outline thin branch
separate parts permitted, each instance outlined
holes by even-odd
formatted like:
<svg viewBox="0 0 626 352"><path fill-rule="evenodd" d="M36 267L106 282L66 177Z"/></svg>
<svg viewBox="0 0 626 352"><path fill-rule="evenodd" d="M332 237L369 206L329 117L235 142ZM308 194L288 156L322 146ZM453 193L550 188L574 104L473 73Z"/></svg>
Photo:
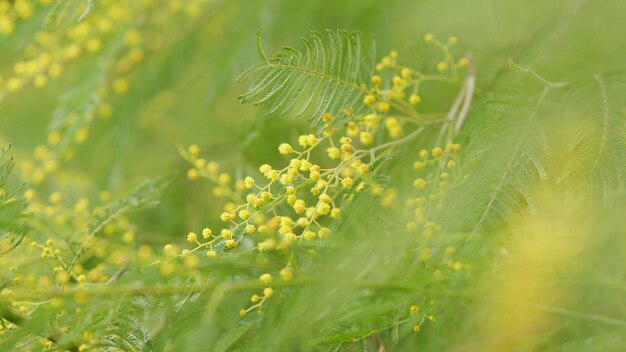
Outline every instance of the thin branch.
<svg viewBox="0 0 626 352"><path fill-rule="evenodd" d="M609 123L609 119L610 115L608 97L605 84L602 78L599 74L595 74L594 79L596 80L600 90L600 94L602 99L602 106L603 126L602 135L598 152L592 166L591 170L593 171L599 164L602 155L608 143Z"/></svg>
<svg viewBox="0 0 626 352"><path fill-rule="evenodd" d="M455 126L454 131L454 135L459 133L464 122L472 102L475 88L476 78L476 69L469 53L467 56L470 62L469 66L469 70L468 76L465 81L465 88L466 88L464 101Z"/></svg>
<svg viewBox="0 0 626 352"><path fill-rule="evenodd" d="M545 79L539 75L533 70L531 68L523 67L515 63L512 58L508 58L509 67L523 73L528 75L541 83L548 88L560 88L564 87L568 85L567 83L559 82L552 82Z"/></svg>

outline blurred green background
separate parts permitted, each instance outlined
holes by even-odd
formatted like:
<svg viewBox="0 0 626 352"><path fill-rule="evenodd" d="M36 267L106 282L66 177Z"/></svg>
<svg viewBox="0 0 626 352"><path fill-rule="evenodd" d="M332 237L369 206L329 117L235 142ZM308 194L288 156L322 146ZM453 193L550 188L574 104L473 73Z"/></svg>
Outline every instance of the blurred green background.
<svg viewBox="0 0 626 352"><path fill-rule="evenodd" d="M268 116L264 109L238 103L237 96L244 92L249 82L236 83L237 75L259 61L255 46L255 30L261 29L265 51L272 54L285 44L301 49L300 36L306 36L310 30L343 29L360 31L366 40L375 39L378 59L394 49L417 66L432 64L432 52L422 42L423 35L430 32L441 38L459 36L458 54L469 53L475 62L478 80L475 101L461 138L475 154L494 150L495 159L506 156L515 147L513 139L523 128L523 118L536 102L543 86L509 67L508 58L553 82L566 82L575 88L551 97L537 120L547 134L546 145L557 145L568 123L588 118L599 126L602 108L594 75L605 76L615 119L623 123L626 50L626 1L620 0L458 0L376 1L372 0L304 1L277 0L265 1L197 1L201 15L189 18L158 9L137 14L129 20L129 27L149 28L151 35L143 40L162 43L126 75L131 83L128 93L108 98L114 112L109 119L94 118L88 125L89 137L85 143L75 146L75 158L61 162L59 170L36 188L43 194L60 190L76 199L85 195L95 200L101 190L110 190L117 198L145 179L174 171L179 176L164 192L159 207L133 215L140 241L160 248L165 242L182 243L186 232L214 224L223 204L213 201L210 185L190 182L183 176L189 167L177 152L177 145L199 144L203 158L216 161L239 178L257 169L259 164L281 161L275 147L310 129L305 118ZM106 63L118 53L115 45L123 40L121 36L111 40L109 50L79 58L65 66L63 75L40 90L29 86L0 99L0 143L11 143L18 165L33 158L35 147L46 144L49 133L64 123L71 112L92 99L103 76L116 78L117 72ZM597 208L589 211L599 234L590 247L594 254L588 262L576 263L590 270L614 269L612 281L597 273L586 276L578 272L581 280L609 282L608 287L579 289L575 302L601 306L598 312L624 316L623 225L618 219L623 193L616 194L616 206L610 211ZM499 324L482 320L483 297L468 291L474 305L454 301L452 295L444 314L451 318L425 342L435 351L455 345L457 351L483 350L470 342L473 334L483 336ZM604 329L604 322L614 330L597 338L599 350L626 329L622 321L598 322L595 315L591 323L578 325L563 319L563 328L520 350L592 350L586 337ZM12 35L0 37L0 75L6 81L41 27L46 28L48 8L39 7L32 19L19 23ZM304 304L312 296L318 297L333 288L323 286L285 303L298 308L282 315L278 306L267 314L278 314L263 328L285 337L312 332L332 314L317 317L299 331L293 327L307 314ZM399 262L388 263L389 256L384 251L376 256L363 248L356 253L338 251L327 255L339 257L337 265L349 269L351 254L357 263L386 263L401 271ZM468 252L468 258L478 269L509 243L496 235L485 240L486 249L479 245ZM212 330L175 331L191 345L205 334L218 334L233 324L234 317ZM547 204L548 212L567 223L569 215L578 219L584 208L554 210ZM279 344L269 331L259 339L259 346L293 346L297 343L286 337ZM469 210L459 203L448 214L460 229ZM489 189L497 179L493 175L469 185ZM337 301L349 306L352 290L337 293ZM478 273L497 276L502 268L496 265ZM552 234L539 218L536 233ZM324 309L325 301L310 302L309 310ZM560 161L558 154L547 158L556 169ZM380 267L372 270L371 275L391 275ZM359 273L355 268L341 272L346 278ZM67 1L68 6L83 9L83 2ZM565 343L558 349L548 342L552 338ZM409 152L400 162L410 166L412 156ZM195 319L208 312L200 310L190 313ZM411 176L405 174L396 181L400 185ZM77 18L70 16L59 21L71 23ZM495 226L497 234L511 230ZM493 315L507 320L507 314L501 312ZM623 180L619 174L618 188L623 191ZM572 284L556 280L555 286ZM293 326L282 325L282 318ZM625 345L620 338L618 349Z"/></svg>

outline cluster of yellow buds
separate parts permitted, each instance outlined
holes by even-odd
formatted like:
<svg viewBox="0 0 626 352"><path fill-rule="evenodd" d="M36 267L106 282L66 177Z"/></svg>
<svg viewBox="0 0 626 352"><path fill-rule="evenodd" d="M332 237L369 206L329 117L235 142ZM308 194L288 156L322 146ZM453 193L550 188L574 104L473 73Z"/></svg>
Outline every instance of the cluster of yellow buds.
<svg viewBox="0 0 626 352"><path fill-rule="evenodd" d="M198 158L196 146L180 150L182 155L195 166L187 174L191 181L204 176L216 185L213 193L219 195L230 195L231 200L236 201L239 197L243 200L239 205L228 203L219 218L230 226L221 230L216 236L209 230L203 232L211 234L205 243L198 243L198 247L191 252L207 246L211 252L214 245L223 240L226 248L234 248L243 235L261 234L257 246L260 251L269 250L286 250L295 240L309 240L330 235L330 230L321 223L325 217L336 218L340 216L340 205L343 197L353 186L355 178L370 171L368 164L362 161L359 156L364 154L353 148L349 137L341 137L342 144L351 146L342 151L335 147L333 135L344 128L338 128L335 130L329 129L325 135L320 137L311 134L299 136L299 146L304 149L298 150L285 142L278 146L279 153L285 155L295 155L284 168L276 169L267 163L259 166L259 174L268 181L260 182L254 176L250 175L235 183L234 189L227 188L231 178L224 173L218 175L216 168L208 169L205 165L215 165ZM325 168L311 161L311 153L320 147L326 143L329 160L341 159L336 166ZM279 216L278 211L284 212Z"/></svg>
<svg viewBox="0 0 626 352"><path fill-rule="evenodd" d="M273 278L270 273L265 273L260 276L258 280L265 287L262 291L262 295L254 294L250 297L250 302L253 303L251 306L246 309L240 309L240 315L244 316L254 310L262 307L266 300L272 297L274 293L274 291L271 286Z"/></svg>
<svg viewBox="0 0 626 352"><path fill-rule="evenodd" d="M0 35L7 36L13 33L18 23L29 19L33 16L36 6L32 1L24 0L9 1L5 0L0 1ZM41 5L46 6L51 4L52 0L40 0Z"/></svg>
<svg viewBox="0 0 626 352"><path fill-rule="evenodd" d="M154 0L131 2L108 0L100 2L95 6L79 3L65 4L63 16L48 16L50 21L54 21L54 31L30 25L19 33L23 37L31 35L32 39L24 46L22 55L13 55L12 70L4 77L0 76L0 102L7 95L16 93L32 85L37 89L44 89L51 80L62 78L66 72L72 72L74 67L81 67L76 63L83 60L94 60L102 70L100 77L83 89L88 93L79 104L71 104L73 108L62 116L58 116L48 136L48 144L35 147L35 159L26 161L22 168L24 181L38 185L51 173L59 168L59 163L73 158L76 147L86 141L95 118L108 119L113 115L116 102L130 90L134 72L145 59L167 46L166 39L171 38L167 24L175 16L197 18L211 0L171 1L167 7ZM58 11L58 6L51 6L52 0L20 0L14 1L0 0L0 38L12 35L23 21L38 21L47 13ZM191 27L185 27L180 31L189 31Z"/></svg>
<svg viewBox="0 0 626 352"><path fill-rule="evenodd" d="M29 221L28 231L23 238L24 243L31 244L16 247L10 256L3 257L0 276L7 294L13 291L18 296L6 301L25 317L40 310L53 309L59 319L49 322L55 326L62 326L66 335L68 327L62 325L62 317L68 315L68 306L80 307L90 299L88 286L101 285L110 280L133 260L147 265L154 250L148 245L138 245L136 227L126 217L116 214L103 220L101 214L105 214L103 207L111 202L112 194L105 190L94 196L77 196L90 193L85 188L91 188L90 184L76 178L64 179L52 178L42 186L37 182L30 182L22 193L27 205L23 214ZM44 165L49 161L50 151L40 146L35 152L35 159ZM7 261L12 261L12 280L6 280ZM72 293L68 296L46 296L51 292L59 292L64 289ZM26 298L34 292L47 298L40 301ZM5 245L11 241L0 241L0 251L7 252ZM13 328L8 324L2 323L2 328ZM59 191L48 192L51 188ZM0 196L5 191L0 188ZM0 297L0 305L5 300Z"/></svg>
<svg viewBox="0 0 626 352"><path fill-rule="evenodd" d="M51 273L41 272L30 273L19 285L29 288L45 288L55 286L64 286L69 284L102 283L111 277L105 273L117 270L125 265L134 257L147 264L153 252L150 246L145 245L137 247L128 245L136 242L136 227L125 217L118 217L103 227L98 238L89 237L86 231L89 223L100 210L100 206L91 206L89 198L82 198L72 201L59 192L52 192L46 197L39 197L36 189L30 188L24 191L24 197L29 201L25 212L30 217L38 219L36 228L25 239L30 241L30 246L24 247L26 258L39 255L51 269ZM54 234L67 232L72 231L81 235L76 238L55 237L41 238L40 233ZM79 241L86 254L84 259L75 262L75 241ZM100 202L107 203L111 200L110 192L104 191L100 193ZM89 269L80 264L89 259ZM46 231L36 231L41 226Z"/></svg>
<svg viewBox="0 0 626 352"><path fill-rule="evenodd" d="M447 43L442 43L435 39L433 35L427 34L425 38L426 42L433 43L440 49L444 59L437 66L438 74L429 74L398 63L398 51L392 51L379 62L376 66L377 73L370 78L372 86L368 93L364 95L362 102L369 110L363 114L355 115L352 109L347 109L346 114L352 116L348 131L348 136L359 139L365 145L371 144L374 140L381 121L390 138L396 139L402 136L406 125L419 125L433 122L420 113L419 105L423 102L419 90L423 83L431 81L458 82L458 70L466 67L470 64L467 58L461 58L456 63L450 50L459 40L455 37L451 37Z"/></svg>
<svg viewBox="0 0 626 352"><path fill-rule="evenodd" d="M414 169L424 176L416 178L413 182L413 186L419 191L415 197L411 197L406 200L405 205L414 210L415 220L407 224L407 230L411 232L418 233L422 236L427 239L440 232L440 226L432 221L433 213L439 212L444 209L443 198L446 191L457 182L461 181L467 176L462 174L462 169L460 163L460 155L461 145L455 143L446 145L445 149L440 147L435 147L430 150L423 149L419 151L419 160L415 161L413 165Z"/></svg>
<svg viewBox="0 0 626 352"><path fill-rule="evenodd" d="M87 55L112 50L118 51L117 60L113 67L115 73L106 86L118 94L124 94L128 89L128 81L124 76L146 57L146 44L151 42L152 50L162 42L159 38L165 22L178 13L194 18L199 15L206 0L189 1L185 4L179 1L172 1L169 6L155 6L160 4L156 1L125 2L108 0L100 2L97 7L87 10L76 4L74 9L70 4L66 10L77 18L70 16L70 21L62 20L62 16L56 17L55 31L40 30L34 33L34 39L25 47L23 60L15 62L14 75L6 79L5 85L0 78L0 101L5 94L19 91L31 82L36 88L44 88L50 79L59 78L71 63ZM49 6L52 0L39 0L37 5L34 1L24 0L9 1L3 0L0 3L0 36L8 36L14 32L19 22L38 17L33 15L55 10ZM156 40L144 41L139 27ZM151 16L138 16L151 11ZM120 38L124 45L117 45Z"/></svg>
<svg viewBox="0 0 626 352"><path fill-rule="evenodd" d="M408 321L413 322L412 331L418 333L416 332L420 332L423 325L426 321L433 322L437 321L434 315L425 313L422 309L416 305L411 305L408 309L409 316ZM435 302L431 302L432 305Z"/></svg>
<svg viewBox="0 0 626 352"><path fill-rule="evenodd" d="M435 276L443 275L445 271L458 272L468 268L460 261L455 259L457 248L445 239L433 240L442 230L441 224L437 222L439 215L444 208L445 196L450 189L455 187L468 178L470 174L464 173L460 157L461 145L457 143L451 143L443 147L435 147L430 150L424 149L419 151L419 160L414 162L413 167L420 175L413 182L416 193L408 197L404 203L406 208L411 210L413 221L408 222L406 226L408 233L415 236L417 259L422 262L430 262ZM431 321L431 316L425 315L419 323L415 325L415 331L417 332L426 318Z"/></svg>
<svg viewBox="0 0 626 352"><path fill-rule="evenodd" d="M258 252L279 251L286 258L293 257L292 247L300 242L328 237L331 233L332 219L340 217L343 206L352 199L354 194L365 190L381 198L383 205L393 205L398 194L392 190L386 192L376 183L373 169L379 156L418 136L426 126L442 123L421 115L417 107L422 102L418 92L421 83L432 80L447 80L458 82L455 78L439 75L428 75L397 63L398 53L393 51L376 66L379 73L371 78L372 86L364 91L360 106L346 107L340 120L325 112L320 119L325 124L322 134L304 134L298 137L296 145L286 142L278 144L278 153L284 157L290 157L286 165L277 168L265 163L258 168L258 174L251 174L234 182L228 173L219 173L217 164L199 157L200 149L196 144L178 151L192 166L186 173L189 180L207 179L214 185L213 194L219 197L227 196L228 202L219 218L225 225L217 232L206 227L202 232L202 238L193 232L187 235L187 241L194 247L177 252L170 244L166 251L169 256L185 258L202 251L210 258L217 258L219 251L233 251L245 238ZM435 180L422 178L415 180L415 187L430 194L409 199L408 204L416 209L417 221L408 225L409 230L431 235L440 230L439 225L427 220L431 202L437 202L450 182L457 177L460 145L451 143L445 149L437 147L429 151L420 152L421 160L415 164L416 169L424 169L428 166L447 169L438 173ZM294 264L289 258L280 271L280 277L287 282L294 274ZM241 312L242 316L261 306L270 295L252 295L253 306ZM260 282L267 284L272 273L265 273ZM449 54L449 46L442 46L443 54ZM327 158L317 159L324 151ZM426 257L430 254L426 250L422 255Z"/></svg>

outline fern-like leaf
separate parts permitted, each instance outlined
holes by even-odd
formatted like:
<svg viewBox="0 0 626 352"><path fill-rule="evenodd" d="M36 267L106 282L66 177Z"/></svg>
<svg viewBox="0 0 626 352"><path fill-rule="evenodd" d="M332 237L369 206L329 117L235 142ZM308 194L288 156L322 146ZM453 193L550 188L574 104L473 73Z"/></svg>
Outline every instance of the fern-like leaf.
<svg viewBox="0 0 626 352"><path fill-rule="evenodd" d="M163 176L153 179L147 180L133 190L125 197L109 204L95 214L87 227L87 232L86 241L97 235L107 224L119 217L135 211L156 206L158 203L158 197L161 191L171 180L171 176ZM68 272L74 266L85 251L85 242L84 240L76 250L73 258L68 267Z"/></svg>
<svg viewBox="0 0 626 352"><path fill-rule="evenodd" d="M117 315L119 318L107 328L109 334L103 338L103 340L121 350L130 351L142 351L146 352L153 351L150 340L148 331L141 321L134 316L132 310L127 311L121 310Z"/></svg>
<svg viewBox="0 0 626 352"><path fill-rule="evenodd" d="M568 166L568 174L583 175L589 179L594 194L602 198L605 204L610 203L610 199L624 193L626 182L626 156L624 138L626 134L626 128L620 106L620 94L624 89L624 75L610 76L603 76L597 73L594 77L583 81L573 88L566 98L573 112L582 115L579 119L568 126L566 144L570 153L576 156Z"/></svg>
<svg viewBox="0 0 626 352"><path fill-rule="evenodd" d="M26 232L26 225L23 216L23 211L25 206L24 201L19 194L20 188L12 190L6 188L9 176L14 166L14 162L12 158L5 158L10 146L0 148L0 256L6 254L20 244Z"/></svg>
<svg viewBox="0 0 626 352"><path fill-rule="evenodd" d="M269 59L262 49L260 33L257 33L257 45L260 57L265 61L243 73L239 79L258 73L256 79L244 95L239 96L240 102L258 105L269 105L269 114L276 113L281 114L296 109L298 116L308 113L313 124L318 125L324 113L328 113L341 120L343 110L354 106L367 91L363 83L372 73L373 64L364 65L360 33L339 30L327 32L328 36L326 41L319 32L312 32L311 38L301 38L305 47L305 53L290 47L285 47Z"/></svg>
<svg viewBox="0 0 626 352"><path fill-rule="evenodd" d="M500 225L507 219L507 214L525 209L533 211L535 200L531 190L533 185L538 181L552 177L552 171L549 166L545 132L538 118L546 114L546 90L537 98L518 103L508 98L514 92L498 91L498 98L480 101L477 105L481 112L493 120L489 128L477 130L475 140L490 140L486 143L482 142L477 146L470 143L466 149L466 155L476 158L476 164L481 166L470 171L473 176L462 187L448 195L449 199L460 198L468 201L449 207L454 216L448 214L438 219L449 231L466 231L474 235Z"/></svg>

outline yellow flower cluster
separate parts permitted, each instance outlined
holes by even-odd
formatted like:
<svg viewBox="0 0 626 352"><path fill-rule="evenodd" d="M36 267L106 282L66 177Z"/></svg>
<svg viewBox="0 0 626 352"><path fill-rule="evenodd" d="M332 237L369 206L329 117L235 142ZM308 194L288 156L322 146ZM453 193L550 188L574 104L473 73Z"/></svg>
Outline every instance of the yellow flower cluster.
<svg viewBox="0 0 626 352"><path fill-rule="evenodd" d="M444 273L439 267L439 263L453 272L457 272L466 268L462 262L453 259L457 249L452 246L442 248L442 241L438 241L433 249L431 242L434 237L441 232L441 225L436 222L436 217L444 208L444 200L447 192L458 185L470 176L463 172L460 156L461 145L456 143L450 143L445 148L435 147L430 150L423 149L419 151L419 160L414 162L413 167L421 175L412 182L418 193L407 198L404 204L407 209L411 209L414 220L406 224L407 231L415 236L418 244L417 252L419 260L423 262L431 261L436 251L441 262L433 263L434 275L440 275Z"/></svg>
<svg viewBox="0 0 626 352"><path fill-rule="evenodd" d="M213 194L219 197L228 197L232 202L227 203L219 219L227 225L217 233L206 229L203 243L197 242L197 235L187 239L198 246L190 252L206 248L213 254L213 246L222 243L228 249L234 248L244 235L259 235L257 246L258 250L285 250L295 241L327 237L331 231L323 225L324 218L336 218L340 216L340 206L344 195L352 188L357 177L362 177L368 173L370 166L360 158L367 154L354 146L351 139L345 136L340 138L341 150L334 146L339 144L332 137L345 127L333 128L330 120L325 135L318 137L312 134L299 136L299 148L295 148L285 142L278 147L279 154L295 156L282 169L276 169L267 163L259 166L259 176L267 181L260 181L258 176L250 175L241 180L236 181L233 188L229 187L232 182L231 176L226 173L219 173L217 164L197 157L198 147L193 145L180 151L184 158L194 165L186 174L191 181L203 177L215 184ZM330 160L340 159L335 166L322 168L319 164L312 162L312 154L319 149L326 149Z"/></svg>
<svg viewBox="0 0 626 352"><path fill-rule="evenodd" d="M40 184L48 174L59 168L59 162L73 159L75 147L85 142L89 137L90 128L95 118L108 119L114 114L114 106L119 97L130 92L134 71L151 55L166 47L166 39L173 40L168 23L177 16L197 18L209 0L179 1L170 1L168 6L162 6L161 2L155 0L133 1L105 0L94 6L76 3L65 5L63 15L51 17L55 30L39 29L27 34L20 33L21 37L31 34L32 40L24 46L22 57L16 55L11 64L13 68L9 73L0 71L0 102L9 94L17 93L31 85L37 89L44 89L51 80L62 78L65 73L71 73L80 61L89 61L101 68L101 74L93 83L83 88L89 95L78 104L70 104L72 109L56 117L46 145L37 146L34 152L36 158L23 164L23 177L26 182ZM38 19L42 13L58 11L51 4L52 0L20 0L14 1L0 0L0 38L10 35L18 29L19 22Z"/></svg>
<svg viewBox="0 0 626 352"><path fill-rule="evenodd" d="M30 219L30 228L23 240L26 245L18 246L10 256L0 258L0 280L4 283L0 295L0 304L11 309L23 319L28 319L44 310L54 311L53 319L46 323L54 327L60 338L70 334L80 337L81 329L85 329L74 317L81 315L93 298L91 291L107 287L121 275L131 262L146 266L153 261L154 252L151 246L139 243L136 228L125 216L118 217L97 229L97 236L89 236L88 231L90 225L102 210L100 203L111 203L111 194L106 191L100 193L99 199L75 198L73 190L44 194L32 188L24 190L24 196L29 202L24 214ZM89 350L88 346L96 345L100 337L87 330L85 330L78 350ZM5 319L0 327L0 337L5 331L21 328ZM56 341L46 339L42 341L46 349L55 348ZM1 248L7 243L1 242Z"/></svg>
<svg viewBox="0 0 626 352"><path fill-rule="evenodd" d="M419 151L419 160L414 162L413 168L423 175L428 175L431 177L421 177L417 178L413 181L413 185L418 191L417 196L408 198L405 205L410 208L414 209L415 221L407 223L407 229L411 232L415 232L427 239L431 237L440 231L440 226L429 219L432 217L433 212L438 212L444 209L442 198L447 190L465 177L461 173L462 171L460 166L459 155L461 148L460 144L448 144L445 149L439 147L435 147L430 150L423 149Z"/></svg>
<svg viewBox="0 0 626 352"><path fill-rule="evenodd" d="M161 44L160 31L167 30L165 23L179 13L191 18L198 17L206 0L191 1L184 3L180 1L171 1L169 6L162 6L157 0L129 1L104 0L99 2L97 7L69 6L65 9L69 16L57 16L56 31L39 30L35 33L33 41L25 47L23 60L15 63L14 74L6 79L6 84L0 83L0 101L5 94L18 91L31 83L38 88L44 88L50 78L54 79L60 77L67 66L84 56L98 53L114 51L117 59L113 67L115 74L105 86L117 94L124 94L129 89L129 80L123 76L130 72L134 66L143 61L146 55L146 43L150 43L150 49L154 50ZM39 12L55 11L46 7L53 2L49 0L40 0L38 4L28 0L17 0L13 2L2 0L0 4L0 35L7 36L13 34L19 21L26 21ZM150 35L150 41L143 40L144 35Z"/></svg>
<svg viewBox="0 0 626 352"><path fill-rule="evenodd" d="M27 20L33 16L36 4L32 1L24 0L11 1L3 0L0 3L0 35L7 36L13 33L18 23ZM42 5L48 5L53 1L49 0L41 0L38 2Z"/></svg>
<svg viewBox="0 0 626 352"><path fill-rule="evenodd" d="M64 328L58 330L62 334L66 334L71 326L68 322L62 323L65 317L78 312L81 306L89 301L88 287L105 285L126 267L130 261L136 260L140 263L147 264L152 261L153 251L149 245L137 245L137 235L135 226L125 217L119 217L102 227L98 232L99 236L88 236L87 231L88 225L101 210L101 206L94 206L88 198L69 199L72 192L53 192L48 195L40 195L34 188L24 190L24 196L29 202L25 213L31 220L31 229L23 241L30 244L16 248L19 255L11 255L11 266L8 272L3 268L9 263L0 258L0 278L4 283L0 298L0 303L14 308L26 318L35 311L49 307L56 311L58 320L50 323ZM22 297L25 292L59 292L66 290L71 293L67 299L56 296L39 301ZM109 203L111 199L109 192L103 191L95 203ZM85 337L84 342L96 343L96 339ZM12 329L12 325L8 322L3 328ZM41 264L35 266L36 258L40 258ZM76 233L78 236L65 236L69 233ZM81 252L82 256L77 256L77 250ZM53 344L49 339L46 343Z"/></svg>
<svg viewBox="0 0 626 352"><path fill-rule="evenodd" d="M359 116L355 116L349 130L349 137L358 138L365 146L372 143L381 120L390 138L399 138L403 133L406 124L418 125L431 122L425 119L420 113L418 107L422 101L420 93L420 88L423 83L431 81L437 81L458 82L458 69L467 67L469 63L468 58L461 58L455 63L450 50L459 40L455 37L450 38L446 44L440 42L430 34L424 37L427 42L436 44L444 56L444 60L437 65L438 74L429 74L398 63L398 51L392 51L376 65L377 74L371 77L372 88L363 98L363 103L370 108L370 112Z"/></svg>
<svg viewBox="0 0 626 352"><path fill-rule="evenodd" d="M193 248L180 250L170 243L165 249L167 256L187 258L201 252L210 258L219 258L219 253L232 251L243 241L254 244L254 250L261 252L277 251L288 259L278 274L285 281L290 281L294 274L293 252L291 248L301 242L324 238L331 234L332 220L341 216L341 210L356 192L367 191L381 198L383 205L393 205L398 194L392 190L385 191L374 181L373 168L378 158L419 135L424 128L431 125L441 125L441 121L422 116L417 108L420 103L419 88L421 83L432 80L458 81L454 78L438 74L428 75L397 63L398 53L393 51L376 66L380 74L372 76L370 88L364 89L361 105L344 108L345 119L336 119L328 113L323 114L324 130L319 134L304 134L298 137L297 144L285 142L277 146L278 154L291 158L280 168L265 163L258 168L258 173L250 174L235 182L228 173L220 172L217 164L200 157L200 146L179 147L180 154L193 166L187 171L187 178L192 181L202 178L213 183L213 196L229 199L219 217L224 226L216 231L205 228L200 236L192 231L186 238ZM456 173L452 176L447 172L440 172L435 180L416 179L415 185L419 190L433 189L429 198L417 197L410 200L409 205L417 208L418 220L407 227L426 235L438 232L438 225L427 221L429 204L437 201ZM417 170L435 165L457 173L459 145L450 143L446 150L441 148L420 152L421 160L415 164ZM272 273L264 273L259 280L266 287L263 295L254 294L251 299L252 306L241 311L242 316L262 306L274 291L269 286L272 281ZM441 47L444 54L449 55L449 44Z"/></svg>
<svg viewBox="0 0 626 352"><path fill-rule="evenodd" d="M414 323L412 327L413 332L420 332L423 324L427 321L431 322L435 322L436 320L435 316L431 314L424 313L417 305L411 305L408 310L409 314L407 321ZM436 302L430 301L431 305L432 305Z"/></svg>
<svg viewBox="0 0 626 352"><path fill-rule="evenodd" d="M136 228L126 217L121 217L103 227L102 232L104 239L88 238L85 232L89 222L101 207L92 207L88 198L80 198L73 202L67 201L60 192L52 192L45 201L40 201L34 189L27 189L24 196L30 201L26 212L32 217L40 217L48 222L44 225L50 229L58 229L59 234L68 228L84 233L80 238L69 240L61 238L50 238L44 241L34 237L31 240L31 248L41 250L40 257L48 261L49 265L53 267L58 281L67 282L72 279L80 284L80 275L85 274L84 278L92 282L103 282L109 278L102 272L110 270L109 265L117 269L130 260L131 252L122 249L126 246L122 245L117 250L109 251L102 244L110 241L112 236L117 235L120 242L126 245L136 243ZM85 271L79 262L69 265L75 249L71 249L74 240L79 240L85 250L89 250L92 256L99 259L101 263L89 271ZM146 262L152 256L152 250L146 246L140 249L140 258ZM99 197L100 202L106 203L111 200L110 192L102 191Z"/></svg>
<svg viewBox="0 0 626 352"><path fill-rule="evenodd" d="M240 315L244 316L254 310L262 307L266 300L272 297L274 293L273 289L270 286L272 282L273 278L270 273L264 273L258 279L261 284L265 287L262 291L262 295L254 294L250 297L250 302L253 303L251 306L246 309L240 309Z"/></svg>

